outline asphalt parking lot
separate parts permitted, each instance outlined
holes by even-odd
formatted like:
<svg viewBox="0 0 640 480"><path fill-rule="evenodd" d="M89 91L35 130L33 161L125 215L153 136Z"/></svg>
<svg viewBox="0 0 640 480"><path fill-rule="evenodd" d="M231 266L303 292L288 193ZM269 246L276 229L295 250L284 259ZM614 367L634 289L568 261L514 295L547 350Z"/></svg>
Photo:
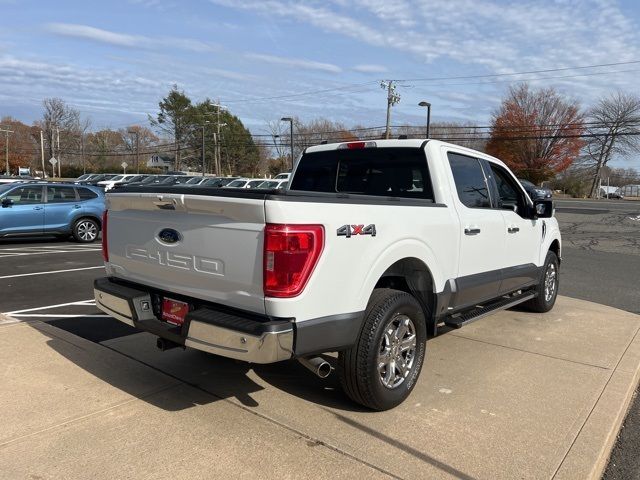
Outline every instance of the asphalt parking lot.
<svg viewBox="0 0 640 480"><path fill-rule="evenodd" d="M94 305L92 282L104 272L98 243L87 246L60 240L17 241L0 241L0 291L4 292L0 305L0 311L22 321L39 320L104 346L130 358L133 354L128 337L133 341L136 331L103 315ZM560 294L615 307L640 314L640 296L637 291L640 271L640 202L603 201L599 202L570 200L557 202L557 214L563 233L563 261ZM611 463L605 475L606 479L640 478L640 461L636 453L640 448L640 426L637 422L640 405L636 402L614 451ZM325 385L294 364L281 374L268 369L262 371L269 381L286 391L336 389L334 382ZM252 394L262 388L255 382L247 378L246 386L233 392L241 404L249 408L257 406ZM181 375L185 372L168 364L152 365L170 375ZM226 366L232 375L240 367L234 362L225 362L221 368ZM151 365L148 352L143 352L136 360ZM285 379L286 374L297 380L304 379L304 385L294 385ZM195 355L198 368L208 368L200 355ZM179 378L189 384L198 385L198 375L192 378ZM306 401L323 402L314 393Z"/></svg>

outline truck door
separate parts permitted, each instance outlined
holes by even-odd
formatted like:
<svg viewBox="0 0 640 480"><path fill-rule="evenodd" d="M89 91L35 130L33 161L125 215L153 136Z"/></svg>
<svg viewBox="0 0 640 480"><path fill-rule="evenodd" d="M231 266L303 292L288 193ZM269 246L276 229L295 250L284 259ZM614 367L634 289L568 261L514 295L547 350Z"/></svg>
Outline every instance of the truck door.
<svg viewBox="0 0 640 480"><path fill-rule="evenodd" d="M535 220L527 218L528 206L528 200L524 191L517 180L503 167L493 162L484 161L485 172L490 181L490 185L494 192L494 206L501 210L505 223L505 248L503 254L504 263L500 293L505 294L538 282L538 269L537 265L542 241L542 227L544 219Z"/></svg>
<svg viewBox="0 0 640 480"><path fill-rule="evenodd" d="M454 184L454 204L460 220L460 244L458 276L456 280L456 292L453 302L453 308L464 308L497 297L501 280L501 258L505 249L504 219L501 211L492 207L491 193L488 182L479 159L449 150L447 156Z"/></svg>

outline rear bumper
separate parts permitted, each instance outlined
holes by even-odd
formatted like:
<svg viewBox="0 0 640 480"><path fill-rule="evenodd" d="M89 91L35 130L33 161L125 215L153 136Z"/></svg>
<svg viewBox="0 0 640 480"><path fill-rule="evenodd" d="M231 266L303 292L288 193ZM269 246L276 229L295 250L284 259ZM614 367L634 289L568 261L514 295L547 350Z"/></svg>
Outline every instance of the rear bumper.
<svg viewBox="0 0 640 480"><path fill-rule="evenodd" d="M254 315L215 309L210 306L200 306L188 313L182 326L175 326L159 320L154 313L154 302L158 302L152 292L115 282L108 278L99 278L94 281L94 294L97 306L107 314L129 325L182 345L222 356L259 364L272 363L288 359L293 356L294 338L293 319L278 319L258 318Z"/></svg>

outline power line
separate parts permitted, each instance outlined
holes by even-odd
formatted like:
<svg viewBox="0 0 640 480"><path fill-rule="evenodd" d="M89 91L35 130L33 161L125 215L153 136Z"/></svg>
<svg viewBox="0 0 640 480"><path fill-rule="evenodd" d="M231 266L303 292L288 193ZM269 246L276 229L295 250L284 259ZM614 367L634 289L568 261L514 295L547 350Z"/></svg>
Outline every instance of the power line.
<svg viewBox="0 0 640 480"><path fill-rule="evenodd" d="M579 70L584 69L606 67L626 65L636 64L640 64L640 60L633 60L633 61L598 64L579 66L554 68L550 69L534 70L510 73L474 75L442 77L420 78L398 79L393 79L397 81L409 82L426 81L457 80L468 79L491 78L496 77L512 76L534 74L559 72L560 71Z"/></svg>

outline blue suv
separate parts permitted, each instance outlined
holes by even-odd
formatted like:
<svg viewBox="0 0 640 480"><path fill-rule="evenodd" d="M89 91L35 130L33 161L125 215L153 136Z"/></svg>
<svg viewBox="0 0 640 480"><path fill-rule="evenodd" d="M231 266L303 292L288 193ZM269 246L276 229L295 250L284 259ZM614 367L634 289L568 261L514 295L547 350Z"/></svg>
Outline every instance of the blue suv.
<svg viewBox="0 0 640 480"><path fill-rule="evenodd" d="M101 221L105 206L104 192L100 188L68 184L21 183L15 184L0 185L0 237L48 235L63 236L73 235L76 241L89 244L97 239L101 226Z"/></svg>

